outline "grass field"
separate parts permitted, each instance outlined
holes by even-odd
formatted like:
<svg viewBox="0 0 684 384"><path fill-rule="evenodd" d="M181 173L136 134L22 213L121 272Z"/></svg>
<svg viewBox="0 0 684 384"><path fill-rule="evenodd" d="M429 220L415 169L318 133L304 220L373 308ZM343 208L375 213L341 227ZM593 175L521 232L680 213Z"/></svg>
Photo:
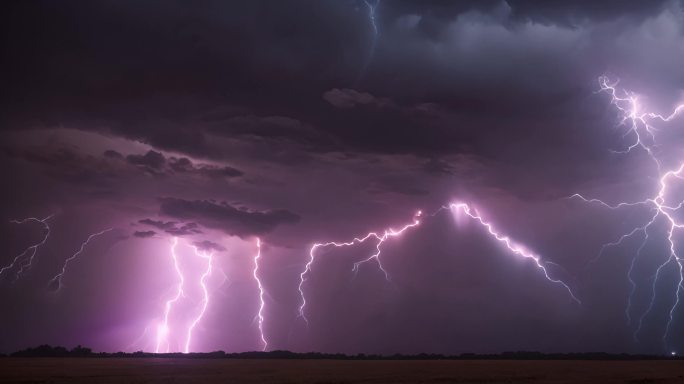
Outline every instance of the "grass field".
<svg viewBox="0 0 684 384"><path fill-rule="evenodd" d="M481 360L385 361L299 360L243 360L221 359L104 358L0 358L0 383L221 383L411 383L624 383L684 383L684 361L526 361L504 360L485 361Z"/></svg>

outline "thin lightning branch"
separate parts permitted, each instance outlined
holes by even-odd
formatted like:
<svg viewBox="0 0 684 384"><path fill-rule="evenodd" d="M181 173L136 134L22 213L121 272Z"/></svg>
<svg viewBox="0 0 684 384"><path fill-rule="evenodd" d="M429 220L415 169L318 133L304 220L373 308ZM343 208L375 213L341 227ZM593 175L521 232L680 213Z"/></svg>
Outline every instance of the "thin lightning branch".
<svg viewBox="0 0 684 384"><path fill-rule="evenodd" d="M507 236L502 234L495 229L493 225L477 213L475 209L471 208L467 203L452 203L447 207L442 207L442 209L448 209L452 211L461 211L484 227L491 236L500 243L504 244L507 249L514 254L533 261L535 265L549 282L560 285L568 292L571 298L579 304L582 303L575 295L569 286L561 280L553 278L550 276L546 267L540 256L529 251L517 244Z"/></svg>
<svg viewBox="0 0 684 384"><path fill-rule="evenodd" d="M608 203L598 199L586 198L578 194L571 196L589 203L596 203L611 210L644 206L649 207L653 214L643 225L636 228L631 232L623 235L616 241L603 245L602 250L608 246L619 245L625 239L639 232L644 232L644 239L631 262L627 278L631 287L627 302L626 314L627 320L631 324L632 299L637 287L632 277L635 264L649 238L649 230L658 220L666 222L666 237L669 250L667 260L658 266L652 278L651 297L647 309L639 317L633 336L637 340L645 319L653 309L657 294L657 286L663 270L673 264L679 272L674 301L668 312L668 319L663 336L663 341L667 344L667 339L675 313L680 301L680 294L684 281L684 260L678 255L675 242L676 232L684 227L684 223L678 221L676 215L684 205L682 201L675 204L670 203L668 199L669 188L673 179L684 180L684 162L677 168L663 172L663 166L655 150L658 130L652 125L653 121L670 122L684 112L684 103L676 106L671 113L664 115L644 110L637 95L631 92L617 89L618 82L611 82L605 75L598 78L600 91L610 94L611 102L621 116L620 124L627 127L626 136L631 135L634 139L622 153L627 153L638 148L643 149L656 164L659 177L657 193L653 196L637 202L622 202L615 204Z"/></svg>
<svg viewBox="0 0 684 384"><path fill-rule="evenodd" d="M337 242L315 243L311 248L309 252L309 259L305 266L304 270L300 275L300 282L298 287L301 300L301 304L299 308L299 315L308 325L308 320L305 315L306 300L304 290L304 284L307 276L311 271L316 255L317 248L336 247L345 247L363 243L370 239L376 240L376 251L367 258L355 263L352 270L357 272L361 264L374 260L378 265L379 269L384 273L386 280L390 280L389 273L384 268L380 260L381 246L388 238L399 236L409 229L418 226L420 222L419 218L423 212L418 211L411 223L405 225L398 230L390 228L386 229L380 234L377 232L371 232L362 237L356 237L352 240L348 242Z"/></svg>
<svg viewBox="0 0 684 384"><path fill-rule="evenodd" d="M382 265L380 258L382 244L391 237L399 236L409 229L417 226L421 223L418 218L423 214L420 210L414 218L413 222L405 225L398 230L386 229L381 236L378 232L371 232L362 237L357 237L348 242L337 242L317 243L312 246L309 253L309 259L304 270L300 275L299 289L301 300L301 304L299 308L299 316L309 323L305 315L306 300L303 288L307 275L311 273L317 249L331 246L338 247L344 247L359 244L371 239L376 239L376 252L367 258L355 263L352 271L357 272L361 264L374 260L376 261L380 269L385 275L386 280L390 281L389 273ZM572 299L581 305L581 302L566 283L550 276L546 267L546 263L542 261L540 256L526 250L506 236L497 231L491 223L485 220L473 209L465 203L454 203L442 207L436 212L429 216L434 216L442 210L461 211L484 227L489 235L499 242L505 245L507 249L516 255L532 260L548 281L562 286L569 294Z"/></svg>
<svg viewBox="0 0 684 384"><path fill-rule="evenodd" d="M259 300L260 302L258 312L256 316L260 336L260 340L262 344L262 351L266 351L268 344L265 338L263 329L264 317L263 313L265 305L264 296L264 289L260 279L258 275L259 269L259 261L261 257L261 242L259 238L256 239L257 252L254 258L254 263L253 276L257 284L259 291Z"/></svg>
<svg viewBox="0 0 684 384"><path fill-rule="evenodd" d="M39 248L46 243L50 234L50 228L47 221L55 215L52 214L42 219L31 217L20 220L10 220L11 223L18 224L23 224L27 222L35 222L40 223L43 225L45 232L44 236L41 241L28 247L20 254L15 257L11 263L1 269L0 270L0 276L7 270L12 270L15 266L19 265L19 269L16 274L15 279L19 278L23 271L29 269L32 265L34 259Z"/></svg>
<svg viewBox="0 0 684 384"><path fill-rule="evenodd" d="M184 352L189 354L192 335L194 329L204 316L209 303L209 292L206 283L206 279L211 275L213 266L213 252L200 251L197 247L193 247L196 256L207 260L207 268L201 277L200 282L203 294L203 298L200 312L189 327Z"/></svg>
<svg viewBox="0 0 684 384"><path fill-rule="evenodd" d="M109 228L104 230L90 235L81 245L78 251L64 261L61 272L54 276L50 281L48 285L51 286L57 284L56 292L60 290L62 286L62 276L66 273L67 267L70 262L76 258L83 252L85 248L93 238L97 237L113 230L113 228Z"/></svg>

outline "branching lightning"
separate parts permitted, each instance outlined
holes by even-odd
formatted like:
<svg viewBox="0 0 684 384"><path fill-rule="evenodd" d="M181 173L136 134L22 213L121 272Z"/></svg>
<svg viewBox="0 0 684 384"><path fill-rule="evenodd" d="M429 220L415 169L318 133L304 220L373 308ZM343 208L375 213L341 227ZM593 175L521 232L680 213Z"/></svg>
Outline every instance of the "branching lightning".
<svg viewBox="0 0 684 384"><path fill-rule="evenodd" d="M257 322L260 336L260 340L262 344L262 351L266 351L268 344L264 334L263 325L264 321L264 317L263 313L265 305L264 296L265 292L263 286L259 277L259 262L261 258L261 241L258 237L256 240L257 252L254 258L254 263L253 276L257 284L259 292L259 308L256 317Z"/></svg>
<svg viewBox="0 0 684 384"><path fill-rule="evenodd" d="M191 324L189 328L184 350L185 353L189 353L192 335L194 329L204 316L209 303L209 292L206 283L206 279L211 275L213 266L213 252L204 251L200 251L197 247L193 247L195 255L203 259L207 260L207 268L201 277L200 284L202 288L203 296L200 313L198 315Z"/></svg>
<svg viewBox="0 0 684 384"><path fill-rule="evenodd" d="M62 286L62 278L65 273L70 262L77 258L84 250L85 248L93 238L97 237L113 230L113 228L109 228L102 231L95 233L91 234L81 245L78 251L64 261L61 271L51 279L48 285L52 286L56 284L56 291L60 290Z"/></svg>
<svg viewBox="0 0 684 384"><path fill-rule="evenodd" d="M157 328L157 337L155 353L169 352L171 347L169 337L172 330L169 324L170 320L170 316L175 304L183 297L185 297L184 287L186 279L180 263L176 249L178 245L178 238L174 237L172 241L170 252L174 267L178 278L178 282L175 295L165 302L163 321ZM195 328L199 323L203 317L209 304L210 296L206 281L213 271L213 252L201 250L193 246L195 256L207 261L207 266L200 278L200 284L203 296L198 314L192 321L185 332L186 335L183 347L183 353L189 353L192 340L192 335Z"/></svg>
<svg viewBox="0 0 684 384"><path fill-rule="evenodd" d="M16 224L23 224L29 222L41 223L43 225L45 232L44 236L41 241L28 247L20 254L15 257L11 263L0 269L0 276L6 271L10 271L19 266L19 268L15 276L15 280L19 278L24 271L30 269L32 265L39 248L47 242L50 234L50 228L47 221L54 216L54 213L42 219L31 217L20 220L12 220L9 222Z"/></svg>
<svg viewBox="0 0 684 384"><path fill-rule="evenodd" d="M668 253L666 259L658 265L652 278L651 295L648 307L639 317L634 333L635 340L637 340L644 321L653 309L657 294L656 288L663 271L669 266L673 266L679 272L674 294L675 298L668 312L668 320L662 338L666 342L675 313L680 301L680 294L684 287L684 262L677 252L675 236L677 231L684 228L684 223L679 221L676 216L684 205L684 200L675 201L668 195L674 179L684 180L684 161L676 168L664 171L662 162L655 150L657 129L653 126L653 122L669 122L684 112L684 104L677 105L669 114L664 115L644 110L637 95L631 92L617 89L617 82L612 82L605 76L600 76L599 81L600 91L607 93L611 96L611 104L615 106L621 116L620 125L628 127L623 137L632 136L632 141L625 150L617 153L628 153L635 149L643 149L656 165L658 173L658 185L656 195L634 202L608 203L600 199L588 198L576 193L572 196L588 203L594 203L611 210L639 207L646 207L652 214L646 222L621 236L616 240L603 246L601 252L607 247L620 245L623 241L637 234L642 234L643 239L631 261L627 276L630 286L630 291L625 312L628 322L632 324L632 297L638 286L632 277L635 265L650 238L649 232L658 221L665 222Z"/></svg>
<svg viewBox="0 0 684 384"><path fill-rule="evenodd" d="M304 270L300 275L299 290L301 302L298 312L300 317L308 323L308 320L305 315L305 307L307 303L305 298L305 294L303 288L306 277L311 271L316 255L317 248L323 248L332 246L337 247L345 247L363 243L370 239L376 240L376 251L367 258L353 264L353 272L358 272L360 265L374 260L384 275L387 281L391 280L389 274L382 264L380 258L381 250L381 246L387 239L399 236L409 229L417 226L421 223L418 218L423 214L419 210L414 217L414 220L410 223L405 225L398 230L390 228L384 230L382 234L375 232L371 232L362 237L356 237L352 240L348 242L335 242L317 243L312 246L309 252L309 259L305 266Z"/></svg>
<svg viewBox="0 0 684 384"><path fill-rule="evenodd" d="M422 212L418 211L412 223L406 224L398 230L388 229L381 233L371 232L362 237L356 237L352 240L347 242L335 242L317 243L312 246L309 253L309 258L304 270L300 275L299 290L301 300L298 315L308 323L305 313L305 308L307 303L304 291L304 284L312 270L312 266L316 258L318 248L331 247L345 247L359 244L373 238L376 242L376 251L367 258L354 263L353 271L357 272L360 265L374 260L377 264L379 269L384 273L386 280L390 282L390 276L387 270L383 267L380 257L382 244L390 238L400 236L406 231L419 225ZM559 279L551 277L545 263L540 256L529 251L506 236L497 231L491 223L487 221L466 203L458 202L442 207L430 216L432 217L444 209L454 212L461 211L482 226L492 238L501 243L513 254L532 260L548 281L563 287L574 301L581 305L581 302L566 283Z"/></svg>

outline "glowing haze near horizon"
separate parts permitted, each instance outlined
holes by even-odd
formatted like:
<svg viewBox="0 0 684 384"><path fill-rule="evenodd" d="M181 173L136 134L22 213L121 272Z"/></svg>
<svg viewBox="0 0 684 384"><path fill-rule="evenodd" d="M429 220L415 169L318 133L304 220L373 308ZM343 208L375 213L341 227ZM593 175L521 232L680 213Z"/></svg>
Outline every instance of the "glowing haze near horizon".
<svg viewBox="0 0 684 384"><path fill-rule="evenodd" d="M94 350L168 352L278 350L360 353L481 353L513 350L684 353L683 205L684 123L684 4L680 1L607 1L584 6L557 1L308 1L285 2L75 1L3 2L3 65L0 116L3 183L0 267L0 354L40 344L91 346Z"/></svg>

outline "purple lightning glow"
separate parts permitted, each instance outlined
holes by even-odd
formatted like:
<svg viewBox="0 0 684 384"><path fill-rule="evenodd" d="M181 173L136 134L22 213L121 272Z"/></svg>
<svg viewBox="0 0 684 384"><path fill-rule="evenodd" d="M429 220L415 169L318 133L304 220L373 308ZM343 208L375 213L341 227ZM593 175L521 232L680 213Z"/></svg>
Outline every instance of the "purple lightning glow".
<svg viewBox="0 0 684 384"><path fill-rule="evenodd" d="M172 307L180 298L183 294L184 276L180 268L176 252L176 248L178 244L178 238L174 236L170 251L176 273L177 273L179 280L177 287L176 294L170 299L166 301L164 308L164 320L162 324L158 326L157 333L157 340L155 352L160 354L163 343L166 345L166 352L168 352L170 348L168 338L170 330L169 325L169 317Z"/></svg>
<svg viewBox="0 0 684 384"><path fill-rule="evenodd" d="M370 239L374 239L377 241L376 246L376 252L372 254L367 258L358 262L354 263L353 271L357 272L361 264L375 260L380 270L384 273L386 280L390 280L389 274L384 268L380 259L381 250L381 246L387 239L399 236L409 229L417 226L421 223L418 218L423 214L419 210L414 217L414 220L410 223L405 225L398 230L390 228L386 229L381 235L376 232L371 232L362 237L356 237L352 240L348 242L335 242L317 243L312 246L309 253L309 259L305 266L305 270L300 274L299 291L301 300L301 304L298 311L300 317L308 323L308 320L305 315L305 307L307 303L305 298L305 294L303 288L306 277L311 271L312 266L315 260L317 249L331 246L338 247L346 247L365 242Z"/></svg>
<svg viewBox="0 0 684 384"><path fill-rule="evenodd" d="M186 296L184 289L186 278L177 253L178 238L174 237L172 241L170 252L175 271L178 277L178 282L175 295L165 302L164 308L163 323L157 326L157 336L155 353L171 352L171 342L168 340L172 332L170 321L170 316L175 306L181 298ZM194 329L201 321L209 305L210 297L207 281L213 270L213 252L199 250L198 248L193 246L195 256L206 261L207 265L200 278L200 284L202 292L202 298L198 314L192 319L185 332L185 340L182 351L189 354L192 341L192 337Z"/></svg>
<svg viewBox="0 0 684 384"><path fill-rule="evenodd" d="M93 238L97 237L113 230L113 228L109 228L102 231L95 233L91 234L81 245L78 251L64 261L61 271L50 280L47 286L53 286L56 284L57 286L55 290L58 291L62 288L62 278L65 273L70 262L76 258L83 252L85 248Z"/></svg>
<svg viewBox="0 0 684 384"><path fill-rule="evenodd" d="M371 232L362 237L356 237L348 242L337 242L317 243L312 246L309 253L309 259L304 270L300 275L299 289L301 301L298 315L308 323L305 313L306 300L303 286L315 260L317 249L331 246L338 247L344 247L362 243L370 239L377 239L376 252L367 258L355 263L352 271L357 272L361 264L375 260L380 270L384 273L386 280L390 282L390 276L388 272L383 266L380 259L381 246L388 238L399 236L409 229L419 225L422 212L418 210L413 222L405 225L400 230L386 229L381 236L376 232ZM442 210L448 210L455 213L459 211L465 214L486 229L487 233L498 242L503 244L511 253L533 261L538 269L542 271L543 275L549 282L560 285L566 290L574 301L581 305L581 302L566 283L550 276L546 266L539 255L534 254L504 235L497 231L491 223L487 221L466 203L457 202L442 207L430 216L434 216Z"/></svg>
<svg viewBox="0 0 684 384"><path fill-rule="evenodd" d="M206 283L206 279L211 275L213 260L213 252L201 251L196 247L193 247L195 255L203 259L207 260L207 268L201 277L200 284L202 288L203 296L201 310L197 317L194 319L189 328L184 350L184 353L189 353L192 335L193 330L203 317L209 304L209 292Z"/></svg>
<svg viewBox="0 0 684 384"><path fill-rule="evenodd" d="M522 246L516 243L507 236L502 234L496 230L492 224L479 215L476 210L472 208L466 203L459 202L449 204L449 206L442 207L441 209L448 209L452 211L460 211L473 219L486 229L489 235L502 244L512 253L521 257L532 260L538 269L541 270L545 278L552 283L558 284L565 288L573 300L580 304L582 303L575 295L569 286L561 280L553 278L550 276L546 267L540 256L526 249Z"/></svg>
<svg viewBox="0 0 684 384"><path fill-rule="evenodd" d="M655 151L657 130L651 123L656 122L668 122L676 118L684 109L684 104L677 105L670 114L664 115L644 110L637 95L633 92L617 89L617 82L611 83L606 76L600 76L599 81L600 90L611 95L611 104L615 106L621 116L621 126L628 126L624 136L632 135L633 141L622 153L628 153L634 149L642 148L655 163L658 173L658 186L655 195L636 202L621 202L611 204L599 199L588 198L576 193L572 197L579 198L585 202L598 204L605 208L613 210L636 207L647 207L653 214L644 224L621 236L617 240L603 245L601 252L607 247L620 245L623 241L637 234L642 234L643 239L631 261L627 276L630 286L630 291L625 312L629 324L632 324L632 297L638 287L632 277L635 265L650 237L649 231L656 222L663 221L666 225L666 235L669 255L656 269L652 278L650 302L646 310L640 315L633 336L637 341L645 318L652 312L657 295L656 287L664 269L672 264L678 271L678 279L674 294L675 299L668 312L668 320L662 338L665 344L675 313L680 301L680 293L684 288L684 262L677 252L675 236L677 230L684 228L684 223L678 221L676 216L684 205L684 200L672 201L669 192L673 179L684 180L684 162L676 168L665 171L662 170L663 166Z"/></svg>
<svg viewBox="0 0 684 384"><path fill-rule="evenodd" d="M260 279L258 275L259 269L259 261L261 257L261 241L258 237L256 240L257 252L254 258L254 263L253 276L257 284L259 291L259 303L260 301L258 312L256 316L260 336L260 340L262 344L262 351L266 351L268 344L264 334L263 325L264 321L264 317L263 313L265 305L264 296L265 292L262 284Z"/></svg>
<svg viewBox="0 0 684 384"><path fill-rule="evenodd" d="M0 276L6 271L14 269L16 265L20 267L16 273L15 280L19 278L24 271L30 269L39 247L40 247L46 243L50 234L50 228L47 221L55 215L52 214L42 219L31 217L20 220L10 220L11 223L18 224L23 224L29 222L35 222L40 223L43 225L45 232L44 236L41 241L28 247L20 254L15 257L11 263L0 269Z"/></svg>

